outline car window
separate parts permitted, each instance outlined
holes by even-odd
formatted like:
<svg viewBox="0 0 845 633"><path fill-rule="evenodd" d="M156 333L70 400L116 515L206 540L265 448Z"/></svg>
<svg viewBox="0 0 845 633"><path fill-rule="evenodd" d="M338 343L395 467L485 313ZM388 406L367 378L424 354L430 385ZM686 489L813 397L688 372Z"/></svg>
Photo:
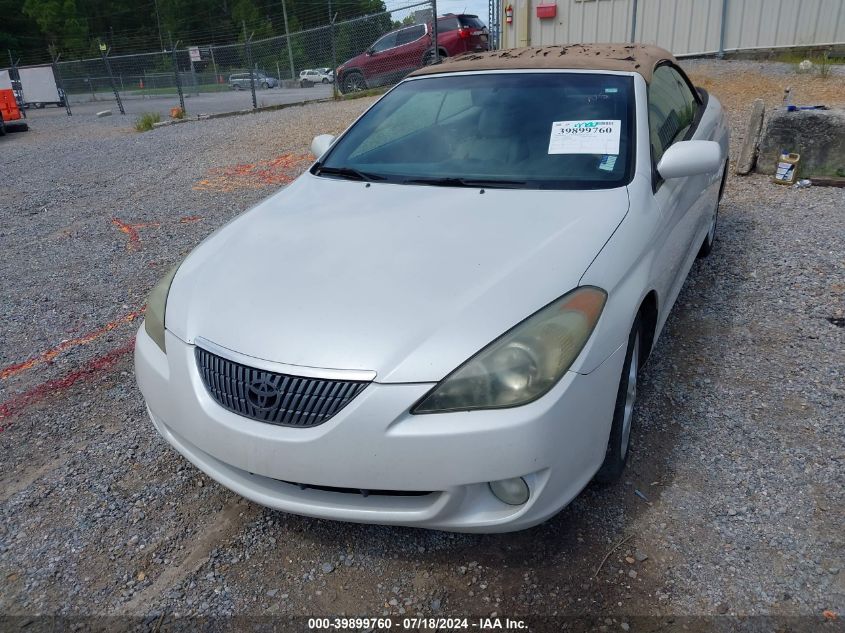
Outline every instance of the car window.
<svg viewBox="0 0 845 633"><path fill-rule="evenodd" d="M322 167L355 169L394 182L445 180L447 185L458 186L461 180L501 181L502 185L538 189L591 189L621 186L629 182L633 161L633 78L621 75L580 73L525 73L497 73L461 76L438 76L404 82L383 97L340 138L325 156Z"/></svg>
<svg viewBox="0 0 845 633"><path fill-rule="evenodd" d="M684 138L693 122L699 105L686 82L672 66L660 66L654 72L648 91L649 126L653 160L656 165L667 148L675 142Z"/></svg>
<svg viewBox="0 0 845 633"><path fill-rule="evenodd" d="M397 46L413 42L419 39L425 35L425 27L422 25L416 25L405 29L403 29L397 32L396 37L396 44Z"/></svg>
<svg viewBox="0 0 845 633"><path fill-rule="evenodd" d="M394 33L389 33L375 42L372 47L374 52L378 52L383 51L389 48L396 46L396 32L392 32Z"/></svg>
<svg viewBox="0 0 845 633"><path fill-rule="evenodd" d="M471 15L464 15L459 17L460 22L462 26L473 28L481 29L486 28L484 24L477 16Z"/></svg>
<svg viewBox="0 0 845 633"><path fill-rule="evenodd" d="M450 17L448 18L444 18L438 19L437 26L438 24L438 32L446 32L456 30L460 27L459 22L457 17Z"/></svg>

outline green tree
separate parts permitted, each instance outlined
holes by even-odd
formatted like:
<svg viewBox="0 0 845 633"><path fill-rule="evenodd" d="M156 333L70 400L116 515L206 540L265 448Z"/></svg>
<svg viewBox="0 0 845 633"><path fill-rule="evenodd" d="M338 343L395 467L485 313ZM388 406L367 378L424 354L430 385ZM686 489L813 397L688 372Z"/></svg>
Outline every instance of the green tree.
<svg viewBox="0 0 845 633"><path fill-rule="evenodd" d="M262 13L252 0L236 0L232 7L231 14L231 18L233 25L236 29L240 29L240 41L251 35L255 39L270 37L274 35L271 22L267 18L262 16ZM246 33L243 32L243 25L246 25Z"/></svg>
<svg viewBox="0 0 845 633"><path fill-rule="evenodd" d="M89 42L88 33L85 22L80 17L75 0L25 0L23 7L23 12L35 21L46 40L60 51L72 54L81 54L89 48Z"/></svg>

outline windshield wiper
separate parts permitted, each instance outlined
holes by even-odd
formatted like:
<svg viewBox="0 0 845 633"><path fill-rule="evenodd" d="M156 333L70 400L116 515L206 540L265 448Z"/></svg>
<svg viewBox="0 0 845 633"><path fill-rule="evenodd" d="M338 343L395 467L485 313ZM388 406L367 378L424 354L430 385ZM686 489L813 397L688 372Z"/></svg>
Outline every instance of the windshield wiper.
<svg viewBox="0 0 845 633"><path fill-rule="evenodd" d="M433 177L429 178L416 178L404 180L404 184L419 184L435 186L479 188L481 187L494 188L520 188L526 186L526 181L495 179L482 179L468 178L446 177Z"/></svg>
<svg viewBox="0 0 845 633"><path fill-rule="evenodd" d="M385 180L385 177L375 174L360 171L354 168L342 167L330 167L318 166L313 173L319 175L323 174L333 176L338 176L345 179L360 181L374 181Z"/></svg>

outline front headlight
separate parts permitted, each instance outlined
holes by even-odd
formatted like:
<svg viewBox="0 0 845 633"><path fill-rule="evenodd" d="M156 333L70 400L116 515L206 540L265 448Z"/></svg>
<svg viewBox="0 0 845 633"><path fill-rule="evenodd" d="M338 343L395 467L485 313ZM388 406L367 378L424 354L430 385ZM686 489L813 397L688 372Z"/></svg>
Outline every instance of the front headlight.
<svg viewBox="0 0 845 633"><path fill-rule="evenodd" d="M162 351L166 353L165 342L165 315L167 298L172 283L181 262L171 268L163 278L154 286L149 295L146 306L144 326L147 333Z"/></svg>
<svg viewBox="0 0 845 633"><path fill-rule="evenodd" d="M599 288L585 286L574 290L547 306L516 326L479 352L437 384L412 410L414 414L520 406L537 399L550 390L573 363L591 335L606 301L607 293Z"/></svg>

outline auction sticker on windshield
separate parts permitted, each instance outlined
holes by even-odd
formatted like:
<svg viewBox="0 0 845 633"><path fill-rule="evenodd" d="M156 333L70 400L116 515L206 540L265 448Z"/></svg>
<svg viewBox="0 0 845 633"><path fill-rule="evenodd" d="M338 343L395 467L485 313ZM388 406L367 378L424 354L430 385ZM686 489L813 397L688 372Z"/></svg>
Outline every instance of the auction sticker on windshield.
<svg viewBox="0 0 845 633"><path fill-rule="evenodd" d="M548 154L586 154L619 155L621 120L581 120L579 121L553 121L550 138Z"/></svg>

